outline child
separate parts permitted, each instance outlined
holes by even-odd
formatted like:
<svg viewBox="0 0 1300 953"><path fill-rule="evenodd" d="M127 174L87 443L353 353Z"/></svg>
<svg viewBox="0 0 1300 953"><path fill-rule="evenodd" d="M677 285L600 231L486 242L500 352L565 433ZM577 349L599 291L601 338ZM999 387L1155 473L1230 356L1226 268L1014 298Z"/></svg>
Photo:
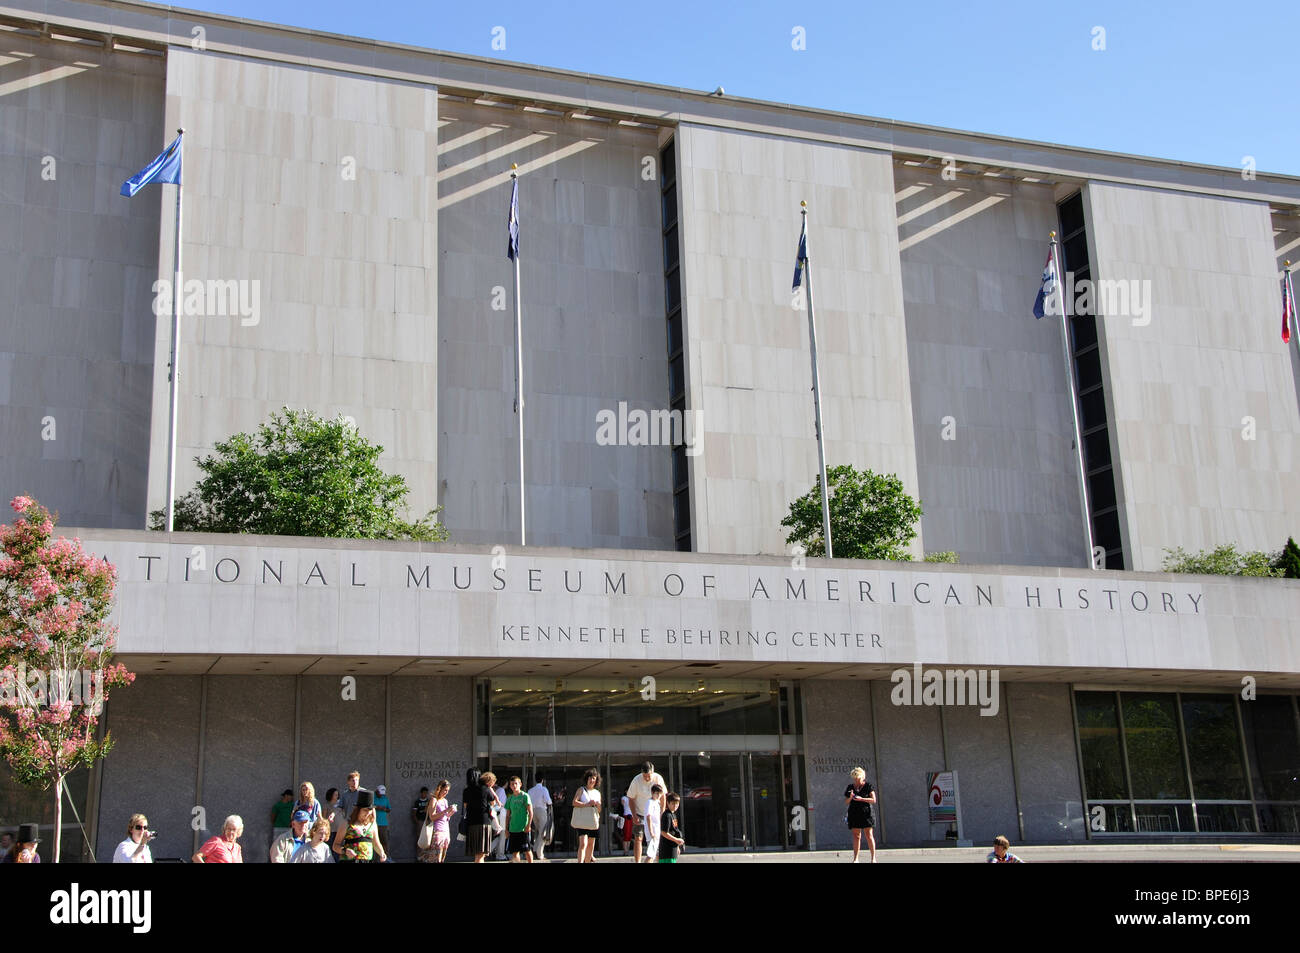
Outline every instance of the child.
<svg viewBox="0 0 1300 953"><path fill-rule="evenodd" d="M331 826L329 821L322 817L317 819L311 826L309 832L310 841L297 849L291 858L290 863L334 863L334 858L327 840L331 833Z"/></svg>
<svg viewBox="0 0 1300 953"><path fill-rule="evenodd" d="M630 800L625 794L621 799L623 812L623 819L622 836L624 853L626 854L631 850L635 820Z"/></svg>
<svg viewBox="0 0 1300 953"><path fill-rule="evenodd" d="M664 794L664 788L656 783L651 789L651 796L646 805L644 820L645 863L654 863L657 858L660 836L661 809L659 798Z"/></svg>
<svg viewBox="0 0 1300 953"><path fill-rule="evenodd" d="M680 802L679 795L670 792L667 796L667 810L663 815L660 821L661 830L658 863L665 863L674 864L678 862L678 855L684 847L684 837L678 822L677 812Z"/></svg>
<svg viewBox="0 0 1300 953"><path fill-rule="evenodd" d="M518 863L521 851L527 863L531 864L534 860L530 842L530 833L533 823L533 809L530 796L521 790L522 780L517 776L512 776L509 780L507 790L506 808L508 819L508 842L507 851L511 856L511 862Z"/></svg>

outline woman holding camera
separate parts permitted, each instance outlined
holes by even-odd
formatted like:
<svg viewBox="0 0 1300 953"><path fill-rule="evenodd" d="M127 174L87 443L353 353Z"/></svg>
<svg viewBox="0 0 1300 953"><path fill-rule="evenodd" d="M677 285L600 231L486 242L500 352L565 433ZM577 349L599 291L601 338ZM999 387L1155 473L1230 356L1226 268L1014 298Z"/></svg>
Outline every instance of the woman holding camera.
<svg viewBox="0 0 1300 953"><path fill-rule="evenodd" d="M152 863L151 851L148 845L155 833L148 830L148 822L145 814L133 814L128 822L127 839L118 844L113 856L112 863Z"/></svg>

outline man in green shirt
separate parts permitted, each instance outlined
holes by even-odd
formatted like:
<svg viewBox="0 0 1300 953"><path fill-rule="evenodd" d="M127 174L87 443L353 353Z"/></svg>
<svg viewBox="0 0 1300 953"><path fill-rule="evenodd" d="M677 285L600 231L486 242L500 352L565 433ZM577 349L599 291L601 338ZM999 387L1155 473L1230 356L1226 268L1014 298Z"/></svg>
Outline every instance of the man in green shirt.
<svg viewBox="0 0 1300 953"><path fill-rule="evenodd" d="M506 810L508 815L508 835L507 852L512 855L512 862L518 863L521 851L525 856L526 862L531 864L533 860L530 839L533 816L533 807L529 795L521 790L523 781L517 776L512 776L509 780L507 788Z"/></svg>
<svg viewBox="0 0 1300 953"><path fill-rule="evenodd" d="M271 842L274 843L276 839L291 830L291 820L294 809L294 792L290 789L286 789L281 796L280 800L271 807L271 817L272 831Z"/></svg>

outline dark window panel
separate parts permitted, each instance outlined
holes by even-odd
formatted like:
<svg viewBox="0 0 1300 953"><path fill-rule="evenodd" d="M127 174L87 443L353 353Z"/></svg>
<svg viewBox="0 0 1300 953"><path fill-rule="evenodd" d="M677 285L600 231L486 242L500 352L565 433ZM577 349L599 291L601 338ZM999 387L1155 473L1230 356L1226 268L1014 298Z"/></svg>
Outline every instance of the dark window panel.
<svg viewBox="0 0 1300 953"><path fill-rule="evenodd" d="M1093 525L1094 544L1104 547L1107 551L1120 549L1121 544L1118 511L1113 510L1094 516Z"/></svg>
<svg viewBox="0 0 1300 953"><path fill-rule="evenodd" d="M1241 746L1235 707L1232 695L1187 694L1182 696L1182 713L1192 780L1193 796L1199 800L1243 800L1249 797L1241 755Z"/></svg>
<svg viewBox="0 0 1300 953"><path fill-rule="evenodd" d="M1084 228L1085 224L1082 196L1080 192L1060 203L1058 209L1062 235L1067 236L1079 229Z"/></svg>
<svg viewBox="0 0 1300 953"><path fill-rule="evenodd" d="M675 311L668 317L668 355L671 357L681 351L682 347L682 323L680 311Z"/></svg>
<svg viewBox="0 0 1300 953"><path fill-rule="evenodd" d="M1134 799L1188 799L1187 780L1178 728L1174 694L1167 694L1123 692L1121 696L1124 730Z"/></svg>
<svg viewBox="0 0 1300 953"><path fill-rule="evenodd" d="M670 398L675 398L684 393L684 365L682 356L680 354L670 361Z"/></svg>
<svg viewBox="0 0 1300 953"><path fill-rule="evenodd" d="M1085 787L1089 799L1115 799L1128 797L1121 750L1114 692L1077 692L1076 697L1080 750L1083 763Z"/></svg>
<svg viewBox="0 0 1300 953"><path fill-rule="evenodd" d="M1088 471L1111 465L1111 457L1108 430L1103 429L1092 433L1087 434L1083 437L1085 461Z"/></svg>
<svg viewBox="0 0 1300 953"><path fill-rule="evenodd" d="M1062 264L1066 271L1075 271L1076 283L1079 279L1079 274L1082 269L1089 267L1086 233L1081 232L1064 242L1062 248L1063 260Z"/></svg>
<svg viewBox="0 0 1300 953"><path fill-rule="evenodd" d="M661 182L664 187L674 182L676 173L675 160L675 143L670 143L661 151Z"/></svg>
<svg viewBox="0 0 1300 953"><path fill-rule="evenodd" d="M672 449L672 462L673 484L674 490L682 488L687 485L689 471L685 445L680 445Z"/></svg>
<svg viewBox="0 0 1300 953"><path fill-rule="evenodd" d="M666 229L677 223L677 190L675 184L665 189L662 198L662 209L663 227Z"/></svg>
<svg viewBox="0 0 1300 953"><path fill-rule="evenodd" d="M665 284L666 310L670 313L679 309L681 304L680 297L680 272L676 270L666 277Z"/></svg>
<svg viewBox="0 0 1300 953"><path fill-rule="evenodd" d="M1091 315L1079 315L1071 318L1073 339L1073 347L1076 352L1097 343L1098 339L1095 317Z"/></svg>
<svg viewBox="0 0 1300 953"><path fill-rule="evenodd" d="M1094 348L1077 356L1076 360L1078 388L1081 392L1100 385L1102 381L1100 355L1099 350Z"/></svg>
<svg viewBox="0 0 1300 953"><path fill-rule="evenodd" d="M666 233L663 239L664 251L665 272L670 272L679 265L678 227L674 224Z"/></svg>
<svg viewBox="0 0 1300 953"><path fill-rule="evenodd" d="M1105 568L1109 570L1124 570L1125 568L1122 551L1117 549L1108 552L1105 561Z"/></svg>
<svg viewBox="0 0 1300 953"><path fill-rule="evenodd" d="M675 533L684 533L690 531L689 491L685 488L674 493Z"/></svg>
<svg viewBox="0 0 1300 953"><path fill-rule="evenodd" d="M1089 504L1092 512L1102 511L1115 507L1117 503L1113 469L1108 468L1088 476Z"/></svg>
<svg viewBox="0 0 1300 953"><path fill-rule="evenodd" d="M1082 419L1082 428L1086 431L1108 424L1105 409L1104 391L1099 387L1090 391L1080 394L1079 400Z"/></svg>

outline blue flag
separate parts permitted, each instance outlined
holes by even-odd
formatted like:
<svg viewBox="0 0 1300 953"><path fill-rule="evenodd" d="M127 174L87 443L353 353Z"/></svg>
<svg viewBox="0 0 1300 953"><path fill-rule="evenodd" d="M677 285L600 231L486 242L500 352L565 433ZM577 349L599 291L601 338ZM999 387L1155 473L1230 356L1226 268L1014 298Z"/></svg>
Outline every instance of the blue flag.
<svg viewBox="0 0 1300 953"><path fill-rule="evenodd" d="M516 177L512 181L512 191L508 222L508 248L507 257L512 261L519 257L519 225L518 202L518 181Z"/></svg>
<svg viewBox="0 0 1300 953"><path fill-rule="evenodd" d="M125 181L120 190L121 196L132 197L145 186L153 182L181 184L181 144L182 136L178 135L174 141L161 153L138 173Z"/></svg>
<svg viewBox="0 0 1300 953"><path fill-rule="evenodd" d="M1056 314L1051 299L1057 294L1058 286L1058 277L1055 258L1053 249L1049 247L1048 257L1042 275L1042 282L1034 303L1033 312L1036 319L1040 319L1048 313ZM1048 308L1053 308L1050 312Z"/></svg>
<svg viewBox="0 0 1300 953"><path fill-rule="evenodd" d="M806 237L806 216L803 221L798 247L792 287L792 292L797 290L801 286L803 273L803 267L807 260Z"/></svg>

